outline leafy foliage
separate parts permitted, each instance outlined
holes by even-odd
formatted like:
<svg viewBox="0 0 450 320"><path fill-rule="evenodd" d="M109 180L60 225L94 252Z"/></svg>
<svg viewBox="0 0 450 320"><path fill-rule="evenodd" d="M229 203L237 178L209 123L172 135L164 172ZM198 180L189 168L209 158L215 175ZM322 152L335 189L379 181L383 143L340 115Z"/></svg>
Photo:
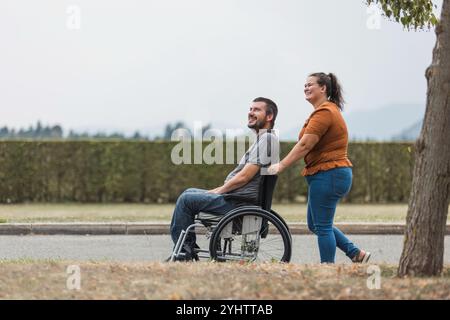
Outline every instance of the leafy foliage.
<svg viewBox="0 0 450 320"><path fill-rule="evenodd" d="M386 17L402 24L407 29L416 29L430 28L438 23L438 20L432 10L438 7L430 0L366 0L367 5L376 4L380 5Z"/></svg>

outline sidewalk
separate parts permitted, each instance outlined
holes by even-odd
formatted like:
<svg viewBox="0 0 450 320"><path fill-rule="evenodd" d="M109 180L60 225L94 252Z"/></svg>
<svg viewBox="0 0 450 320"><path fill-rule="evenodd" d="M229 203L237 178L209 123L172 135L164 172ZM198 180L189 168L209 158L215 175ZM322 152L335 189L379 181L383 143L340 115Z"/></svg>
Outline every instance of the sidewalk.
<svg viewBox="0 0 450 320"><path fill-rule="evenodd" d="M164 235L169 234L169 223L93 223L78 223L10 223L0 224L0 235ZM405 228L405 224L381 223L338 223L334 225L347 234L362 235L403 235ZM290 223L289 226L291 234L298 235L305 235L310 233L305 223ZM446 235L450 235L450 225L447 225L446 231ZM198 235L205 232L200 227L197 231Z"/></svg>

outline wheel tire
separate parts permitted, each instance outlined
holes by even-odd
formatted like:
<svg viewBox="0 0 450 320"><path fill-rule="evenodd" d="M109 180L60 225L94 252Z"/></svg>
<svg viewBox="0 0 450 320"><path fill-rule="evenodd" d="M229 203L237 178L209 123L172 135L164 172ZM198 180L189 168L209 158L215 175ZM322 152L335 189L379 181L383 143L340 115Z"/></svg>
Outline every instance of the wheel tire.
<svg viewBox="0 0 450 320"><path fill-rule="evenodd" d="M291 258L291 252L292 248L291 241L291 235L284 222L274 215L262 209L249 210L241 211L227 215L219 222L214 230L210 241L209 248L211 259L217 261L224 261L224 259L218 255L216 248L221 248L221 234L224 228L236 218L242 218L245 216L255 216L260 217L264 220L265 219L277 229L283 241L284 248L284 252L282 257L278 262L289 262Z"/></svg>

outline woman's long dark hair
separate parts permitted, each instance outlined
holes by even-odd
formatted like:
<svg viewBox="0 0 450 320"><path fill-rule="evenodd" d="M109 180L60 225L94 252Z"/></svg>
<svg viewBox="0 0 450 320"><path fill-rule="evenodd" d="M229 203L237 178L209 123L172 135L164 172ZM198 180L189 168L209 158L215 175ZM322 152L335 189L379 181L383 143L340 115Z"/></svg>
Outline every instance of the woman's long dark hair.
<svg viewBox="0 0 450 320"><path fill-rule="evenodd" d="M316 77L318 83L321 87L325 85L327 89L327 96L329 100L334 103L342 110L344 109L345 100L344 100L342 92L342 88L336 76L332 73L326 74L321 72L319 73L313 73L308 76L312 77Z"/></svg>

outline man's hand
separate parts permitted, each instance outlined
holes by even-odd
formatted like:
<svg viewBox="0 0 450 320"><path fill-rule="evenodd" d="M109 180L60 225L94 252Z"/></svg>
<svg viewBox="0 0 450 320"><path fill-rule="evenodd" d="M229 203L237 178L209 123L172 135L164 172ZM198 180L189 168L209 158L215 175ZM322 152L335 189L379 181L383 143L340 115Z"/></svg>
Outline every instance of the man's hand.
<svg viewBox="0 0 450 320"><path fill-rule="evenodd" d="M220 194L222 194L223 193L222 188L223 187L217 187L217 188L210 190L207 191L207 193Z"/></svg>

